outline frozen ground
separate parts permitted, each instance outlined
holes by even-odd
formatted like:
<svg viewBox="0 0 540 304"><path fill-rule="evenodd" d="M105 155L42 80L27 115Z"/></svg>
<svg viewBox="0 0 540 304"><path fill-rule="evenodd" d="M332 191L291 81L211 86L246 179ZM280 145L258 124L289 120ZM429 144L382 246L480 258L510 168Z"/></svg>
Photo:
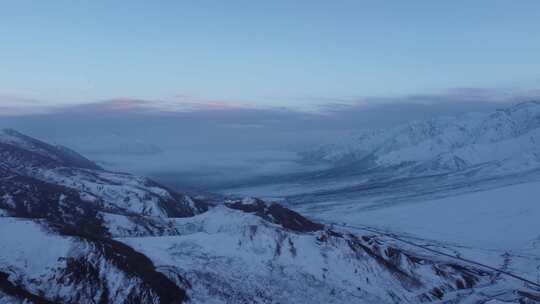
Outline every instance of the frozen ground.
<svg viewBox="0 0 540 304"><path fill-rule="evenodd" d="M455 180L461 179L433 177L390 182L375 183L361 186L349 193L329 190L335 184L329 184L318 193L309 193L315 187L305 187L305 184L259 187L244 191L260 191L261 194L288 202L291 207L310 217L326 223L335 223L340 226L373 228L406 238L418 244L432 244L437 243L451 255L464 257L500 269L506 269L536 282L538 272L536 268L540 263L540 181L526 181L532 177L521 175L510 179L498 179L476 182L471 181L466 185L456 186ZM280 190L286 196L278 197ZM289 195L295 191L302 194Z"/></svg>
<svg viewBox="0 0 540 304"><path fill-rule="evenodd" d="M353 207L344 209L340 208L309 215L328 221L367 225L389 229L395 231L415 234L423 237L456 243L470 246L503 250L519 250L528 249L534 241L540 237L540 182L532 182L523 184L443 198L413 203L400 204L379 209L358 211Z"/></svg>

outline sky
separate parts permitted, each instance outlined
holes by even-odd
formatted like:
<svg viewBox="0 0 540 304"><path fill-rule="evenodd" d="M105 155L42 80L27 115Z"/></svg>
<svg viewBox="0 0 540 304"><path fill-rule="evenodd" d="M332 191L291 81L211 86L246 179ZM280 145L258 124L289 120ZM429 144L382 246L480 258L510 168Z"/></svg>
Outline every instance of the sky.
<svg viewBox="0 0 540 304"><path fill-rule="evenodd" d="M23 113L33 113L41 107L66 106L111 100L145 100L168 105L206 108L255 107L281 107L311 109L330 104L434 94L465 88L510 92L526 92L540 88L540 0L511 1L489 0L463 1L299 1L72 1L0 1L0 111L9 111L11 107L23 105Z"/></svg>

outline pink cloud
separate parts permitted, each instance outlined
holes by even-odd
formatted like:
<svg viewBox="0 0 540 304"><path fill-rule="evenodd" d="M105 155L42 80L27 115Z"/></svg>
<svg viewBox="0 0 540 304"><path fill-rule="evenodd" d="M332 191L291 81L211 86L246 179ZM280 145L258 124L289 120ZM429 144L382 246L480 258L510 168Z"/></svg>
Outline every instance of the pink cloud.
<svg viewBox="0 0 540 304"><path fill-rule="evenodd" d="M59 112L96 113L114 113L131 112L158 113L192 112L203 111L223 111L243 109L251 109L251 107L227 101L217 100L208 100L195 98L188 96L177 96L169 100L148 100L133 98L118 98L97 102L82 104L67 106L55 109Z"/></svg>
<svg viewBox="0 0 540 304"><path fill-rule="evenodd" d="M158 102L147 100L138 99L132 98L115 98L109 100L65 106L56 108L56 112L69 112L86 113L84 112L93 113L103 113L126 112L131 112L148 111L152 109Z"/></svg>
<svg viewBox="0 0 540 304"><path fill-rule="evenodd" d="M250 107L236 102L225 100L204 99L192 96L186 95L176 95L174 100L169 102L170 107L175 108L179 110L196 110L228 110L246 108L252 108Z"/></svg>
<svg viewBox="0 0 540 304"><path fill-rule="evenodd" d="M129 111L146 108L151 107L152 103L151 101L142 100L138 99L122 98L114 99L107 101L101 102L96 104L97 107L102 109L105 111Z"/></svg>

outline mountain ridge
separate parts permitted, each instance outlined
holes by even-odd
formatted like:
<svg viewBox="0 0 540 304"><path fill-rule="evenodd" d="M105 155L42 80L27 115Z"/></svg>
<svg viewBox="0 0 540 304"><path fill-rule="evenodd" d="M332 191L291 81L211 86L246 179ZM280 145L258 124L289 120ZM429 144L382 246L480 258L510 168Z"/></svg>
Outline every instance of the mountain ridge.
<svg viewBox="0 0 540 304"><path fill-rule="evenodd" d="M13 129L8 128L0 130L0 144L9 145L17 149L21 149L41 155L57 162L60 164L68 166L89 169L102 169L98 165L72 150L63 146L54 146L30 137L23 134Z"/></svg>
<svg viewBox="0 0 540 304"><path fill-rule="evenodd" d="M26 158L8 157L0 160L0 303L76 303L85 302L108 303L234 303L291 303L301 301L336 303L348 302L369 303L425 303L468 298L466 294L476 287L493 296L489 288L494 284L505 290L504 295L518 299L514 292L517 285L495 277L494 273L397 243L384 235L360 234L337 230L312 221L285 207L253 198L226 201L216 206L177 194L143 178L96 169L69 167L62 160L50 163L30 161L43 152L22 142L15 150L12 144L0 146L3 155L27 151ZM189 212L173 212L164 207L159 198L166 200L172 209L187 208ZM139 193L144 198L138 201L132 193Z"/></svg>
<svg viewBox="0 0 540 304"><path fill-rule="evenodd" d="M512 162L516 165L525 165L534 161L536 166L540 164L540 145L540 101L529 101L507 108L484 114L468 114L456 117L448 117L412 122L389 129L361 131L355 138L351 138L344 144L325 145L314 150L302 153L304 160L314 162L328 162L337 165L343 165L364 161L366 169L379 166L384 167L403 165L409 166L413 170L425 167L425 173L439 173L463 170L469 167L494 162L508 163ZM510 171L513 169L508 167L503 170Z"/></svg>

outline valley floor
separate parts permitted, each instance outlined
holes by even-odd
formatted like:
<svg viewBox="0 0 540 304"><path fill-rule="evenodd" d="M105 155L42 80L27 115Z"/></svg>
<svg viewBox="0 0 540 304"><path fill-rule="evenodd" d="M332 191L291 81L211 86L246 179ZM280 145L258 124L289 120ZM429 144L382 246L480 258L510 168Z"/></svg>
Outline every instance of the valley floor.
<svg viewBox="0 0 540 304"><path fill-rule="evenodd" d="M502 250L520 250L529 249L535 242L540 242L540 181L522 184L431 200L401 204L373 210L357 210L351 205L344 209L328 210L309 215L332 222L368 225L392 230L392 231L409 233L432 239L447 241L470 246ZM309 208L300 207L301 212L310 213Z"/></svg>
<svg viewBox="0 0 540 304"><path fill-rule="evenodd" d="M354 205L347 204L341 208L322 210L318 207L316 212L305 205L298 206L298 210L327 223L331 223L351 227L369 227L399 235L419 244L429 244L435 242L448 249L449 254L478 261L499 269L507 270L536 282L539 273L540 261L540 204L538 200L540 196L540 182L530 182L522 184L423 201L403 203L376 209L355 210Z"/></svg>

